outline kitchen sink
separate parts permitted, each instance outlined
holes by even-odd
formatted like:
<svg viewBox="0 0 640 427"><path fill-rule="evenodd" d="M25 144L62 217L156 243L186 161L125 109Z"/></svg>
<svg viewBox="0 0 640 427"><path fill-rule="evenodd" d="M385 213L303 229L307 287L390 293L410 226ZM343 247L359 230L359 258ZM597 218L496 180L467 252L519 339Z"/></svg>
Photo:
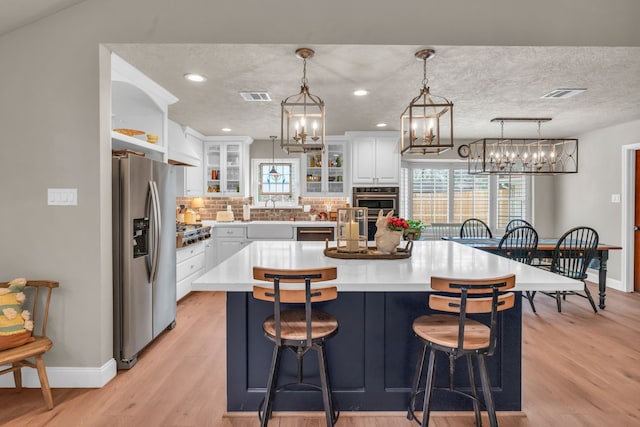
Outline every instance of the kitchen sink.
<svg viewBox="0 0 640 427"><path fill-rule="evenodd" d="M271 239L294 240L294 226L289 223L279 223L276 221L253 221L247 224L247 239L251 240L266 239Z"/></svg>

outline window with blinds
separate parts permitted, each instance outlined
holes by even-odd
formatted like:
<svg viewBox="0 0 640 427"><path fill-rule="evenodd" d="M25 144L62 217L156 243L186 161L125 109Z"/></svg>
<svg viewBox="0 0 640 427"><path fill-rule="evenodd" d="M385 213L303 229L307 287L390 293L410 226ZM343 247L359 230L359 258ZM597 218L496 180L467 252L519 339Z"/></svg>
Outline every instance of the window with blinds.
<svg viewBox="0 0 640 427"><path fill-rule="evenodd" d="M489 224L490 197L489 184L489 175L471 175L467 173L467 169L456 169L452 171L454 179L452 188L453 194L453 222L460 223L464 222L467 218L477 218Z"/></svg>
<svg viewBox="0 0 640 427"><path fill-rule="evenodd" d="M404 216L409 218L422 220L425 224L436 223L460 223L469 218L477 218L482 220L495 230L503 229L511 219L520 218L529 220L530 211L531 177L523 175L502 176L492 175L469 175L466 165L450 163L427 164L421 163L408 166L403 177L403 187L400 204L408 212Z"/></svg>
<svg viewBox="0 0 640 427"><path fill-rule="evenodd" d="M446 169L428 168L412 168L412 182L411 186L412 190L412 213L411 218L421 220L425 223L442 222L448 222L449 214L449 171Z"/></svg>
<svg viewBox="0 0 640 427"><path fill-rule="evenodd" d="M510 175L508 176L497 176L497 196L496 194L497 203L496 209L497 213L497 228L504 228L511 219L527 219L527 178L523 175Z"/></svg>

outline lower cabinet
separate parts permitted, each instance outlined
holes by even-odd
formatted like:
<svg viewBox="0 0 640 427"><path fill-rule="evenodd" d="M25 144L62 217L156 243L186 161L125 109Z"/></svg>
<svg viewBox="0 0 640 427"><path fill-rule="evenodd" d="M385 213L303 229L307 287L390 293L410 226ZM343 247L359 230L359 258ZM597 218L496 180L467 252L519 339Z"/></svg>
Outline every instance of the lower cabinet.
<svg viewBox="0 0 640 427"><path fill-rule="evenodd" d="M216 260L216 266L240 250L249 243L246 239L246 226L218 226L218 225L213 228L213 233L215 246Z"/></svg>
<svg viewBox="0 0 640 427"><path fill-rule="evenodd" d="M205 273L205 245L209 241L201 241L194 244L176 250L176 259L177 265L176 269L177 291L177 300L179 300L191 291L191 282Z"/></svg>

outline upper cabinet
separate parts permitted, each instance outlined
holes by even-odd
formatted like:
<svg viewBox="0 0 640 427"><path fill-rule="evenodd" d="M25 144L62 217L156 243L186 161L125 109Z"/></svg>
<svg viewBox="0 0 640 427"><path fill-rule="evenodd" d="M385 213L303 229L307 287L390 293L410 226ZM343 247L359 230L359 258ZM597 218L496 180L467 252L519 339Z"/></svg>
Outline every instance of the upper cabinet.
<svg viewBox="0 0 640 427"><path fill-rule="evenodd" d="M178 168L177 179L177 195L188 197L202 197L204 194L204 177L203 144L204 136L195 130L189 127L183 127L176 123L170 120L169 123L169 163L184 167ZM182 145L180 149L171 149L178 140ZM179 151L180 155L176 154Z"/></svg>
<svg viewBox="0 0 640 427"><path fill-rule="evenodd" d="M214 137L206 137L204 143L204 171L205 195L216 197L249 197L249 146L254 140L249 137L228 137L216 136Z"/></svg>
<svg viewBox="0 0 640 427"><path fill-rule="evenodd" d="M349 172L347 146L345 137L337 137L327 136L325 142L326 145L324 153L306 153L302 155L302 174L303 180L302 187L303 189L302 194L309 197L318 196L347 196L349 191Z"/></svg>
<svg viewBox="0 0 640 427"><path fill-rule="evenodd" d="M156 160L168 161L168 105L175 103L178 99L134 67L115 54L111 54L111 100L112 104L111 125L112 149L129 149L143 152L149 157Z"/></svg>
<svg viewBox="0 0 640 427"><path fill-rule="evenodd" d="M345 134L349 137L352 146L351 179L351 184L380 185L399 185L400 179L400 170L401 158L398 132L348 132Z"/></svg>

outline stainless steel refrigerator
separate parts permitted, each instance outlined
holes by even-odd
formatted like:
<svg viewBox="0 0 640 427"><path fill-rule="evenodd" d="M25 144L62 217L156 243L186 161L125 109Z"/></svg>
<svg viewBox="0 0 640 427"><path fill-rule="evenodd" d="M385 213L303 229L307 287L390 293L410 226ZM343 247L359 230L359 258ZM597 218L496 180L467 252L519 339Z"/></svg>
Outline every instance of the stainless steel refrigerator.
<svg viewBox="0 0 640 427"><path fill-rule="evenodd" d="M176 242L175 223L176 179L174 166L135 155L112 159L113 234L114 354L119 369L129 369L136 363L138 353L162 332L175 326L176 312Z"/></svg>

